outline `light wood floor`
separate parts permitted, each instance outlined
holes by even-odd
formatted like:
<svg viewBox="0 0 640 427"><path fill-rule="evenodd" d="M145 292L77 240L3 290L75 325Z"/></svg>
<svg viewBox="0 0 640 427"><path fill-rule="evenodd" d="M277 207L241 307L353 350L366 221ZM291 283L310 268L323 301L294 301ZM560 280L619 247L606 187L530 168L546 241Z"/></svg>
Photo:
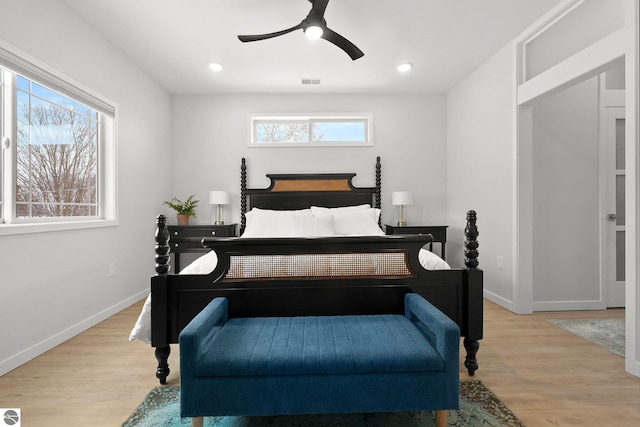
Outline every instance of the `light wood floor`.
<svg viewBox="0 0 640 427"><path fill-rule="evenodd" d="M598 312L538 313L528 316L518 316L490 302L485 302L485 333L478 356L480 367L474 378L481 380L528 426L640 426L640 379L625 373L622 358L546 322L550 318L624 317L622 309ZM22 426L118 426L125 420L143 398L158 383L154 376L156 363L151 347L139 342L128 342L128 336L141 308L142 302L125 310L93 328L0 378L0 407L20 407L22 412ZM179 383L178 350L175 345L169 362L172 370L168 384ZM464 368L460 371L462 380L469 378Z"/></svg>

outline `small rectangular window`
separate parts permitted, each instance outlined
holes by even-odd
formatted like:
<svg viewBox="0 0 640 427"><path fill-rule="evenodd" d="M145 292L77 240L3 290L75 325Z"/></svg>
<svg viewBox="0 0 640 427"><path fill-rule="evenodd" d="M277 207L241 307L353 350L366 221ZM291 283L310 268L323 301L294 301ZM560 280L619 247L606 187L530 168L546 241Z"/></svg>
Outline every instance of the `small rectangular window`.
<svg viewBox="0 0 640 427"><path fill-rule="evenodd" d="M284 146L289 147L300 146L373 146L372 131L372 113L361 113L351 115L342 114L310 115L254 115L250 117L250 140L248 145L252 147L265 147Z"/></svg>

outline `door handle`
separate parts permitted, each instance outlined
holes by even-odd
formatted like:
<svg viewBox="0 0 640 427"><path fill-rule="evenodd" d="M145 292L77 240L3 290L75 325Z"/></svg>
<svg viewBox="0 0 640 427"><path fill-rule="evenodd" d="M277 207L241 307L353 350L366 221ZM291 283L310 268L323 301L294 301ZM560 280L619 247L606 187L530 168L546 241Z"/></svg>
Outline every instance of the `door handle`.
<svg viewBox="0 0 640 427"><path fill-rule="evenodd" d="M608 214L607 217L608 220L611 221L615 221L617 217L616 214Z"/></svg>

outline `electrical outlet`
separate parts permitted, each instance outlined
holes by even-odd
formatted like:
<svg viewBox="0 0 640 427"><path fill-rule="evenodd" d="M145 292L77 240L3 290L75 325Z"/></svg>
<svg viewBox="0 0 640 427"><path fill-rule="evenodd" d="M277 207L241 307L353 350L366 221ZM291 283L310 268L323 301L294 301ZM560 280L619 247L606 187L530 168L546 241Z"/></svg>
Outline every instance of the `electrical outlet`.
<svg viewBox="0 0 640 427"><path fill-rule="evenodd" d="M116 268L115 263L109 263L108 266L108 276L110 277L114 277L116 274Z"/></svg>
<svg viewBox="0 0 640 427"><path fill-rule="evenodd" d="M504 257L502 256L497 256L497 268L503 270L504 268Z"/></svg>

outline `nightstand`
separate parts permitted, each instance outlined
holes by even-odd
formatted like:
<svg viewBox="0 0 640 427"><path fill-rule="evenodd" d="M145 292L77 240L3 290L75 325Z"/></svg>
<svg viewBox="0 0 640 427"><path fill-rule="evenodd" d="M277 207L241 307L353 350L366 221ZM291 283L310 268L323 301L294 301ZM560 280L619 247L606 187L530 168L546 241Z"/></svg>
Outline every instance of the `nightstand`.
<svg viewBox="0 0 640 427"><path fill-rule="evenodd" d="M385 225L385 230L387 235L410 234L431 234L433 237L433 241L429 245L429 250L433 250L433 242L439 243L441 244L441 258L445 261L446 234L448 226L414 226L410 225L406 226Z"/></svg>
<svg viewBox="0 0 640 427"><path fill-rule="evenodd" d="M236 230L237 224L211 225L168 225L170 237L169 243L171 251L174 255L175 265L174 273L180 272L180 253L205 253L210 250L203 247L201 243L203 238L220 237L231 237L236 236Z"/></svg>

